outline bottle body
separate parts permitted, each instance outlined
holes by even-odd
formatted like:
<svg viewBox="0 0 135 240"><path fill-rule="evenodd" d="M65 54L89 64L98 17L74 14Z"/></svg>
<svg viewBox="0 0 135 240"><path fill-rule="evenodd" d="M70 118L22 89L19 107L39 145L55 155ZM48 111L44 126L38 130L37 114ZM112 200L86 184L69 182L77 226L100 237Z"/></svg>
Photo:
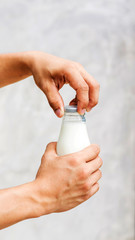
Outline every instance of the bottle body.
<svg viewBox="0 0 135 240"><path fill-rule="evenodd" d="M62 155L68 154L80 151L81 150L89 145L90 145L90 143L87 131L86 125L86 121L84 116L80 116L77 112L73 113L65 113L62 123L59 137L57 145L57 154L61 156Z"/></svg>

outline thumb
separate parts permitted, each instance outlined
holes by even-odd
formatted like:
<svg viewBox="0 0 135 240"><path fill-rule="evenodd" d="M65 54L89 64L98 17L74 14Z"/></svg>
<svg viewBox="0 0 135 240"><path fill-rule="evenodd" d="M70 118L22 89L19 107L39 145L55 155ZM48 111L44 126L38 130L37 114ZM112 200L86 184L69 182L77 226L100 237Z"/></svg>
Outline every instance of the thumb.
<svg viewBox="0 0 135 240"><path fill-rule="evenodd" d="M52 108L57 116L58 117L62 117L64 114L64 103L62 98L58 90L55 85L56 84L52 85L54 84L49 84L49 85L45 91L45 94L49 103L49 104Z"/></svg>
<svg viewBox="0 0 135 240"><path fill-rule="evenodd" d="M53 159L51 160L55 159L53 158L57 156L56 151L56 144L58 143L54 142L49 143L46 147L46 149L43 155L41 160L41 164L38 171L36 175L36 179L37 178L41 176L44 176L44 167L46 163L47 158L48 159L50 160ZM48 158L45 157L49 156L48 157Z"/></svg>
<svg viewBox="0 0 135 240"><path fill-rule="evenodd" d="M53 142L49 143L46 147L45 154L49 154L50 156L50 154L54 156L57 156L56 149L57 142Z"/></svg>

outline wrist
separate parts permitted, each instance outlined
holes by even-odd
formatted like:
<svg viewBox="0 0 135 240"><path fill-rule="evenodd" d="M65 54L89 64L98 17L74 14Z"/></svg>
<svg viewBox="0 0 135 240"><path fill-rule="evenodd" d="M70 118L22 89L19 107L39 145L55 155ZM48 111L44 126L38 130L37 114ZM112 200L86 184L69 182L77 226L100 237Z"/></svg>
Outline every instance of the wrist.
<svg viewBox="0 0 135 240"><path fill-rule="evenodd" d="M36 63L37 63L37 55L41 52L37 51L26 51L28 52L23 52L23 58L22 58L25 65L27 66L31 73L33 75Z"/></svg>
<svg viewBox="0 0 135 240"><path fill-rule="evenodd" d="M30 182L13 188L12 192L15 198L19 204L18 203L19 209L17 210L18 212L21 207L21 213L17 214L20 215L22 214L22 219L20 220L26 219L39 217L41 214L41 209L40 205L37 200L37 195L35 187L34 182Z"/></svg>
<svg viewBox="0 0 135 240"><path fill-rule="evenodd" d="M27 52L22 52L21 54L21 58L20 59L23 65L27 68L30 75L34 74L32 72L32 68L33 62L34 50L33 52L31 51L25 51Z"/></svg>
<svg viewBox="0 0 135 240"><path fill-rule="evenodd" d="M35 216L33 217L40 217L40 216L49 214L55 212L57 203L57 199L53 196L53 190L51 190L49 186L45 180L45 178L43 182L41 179L36 179L30 184L32 184L33 194L33 200L34 206L33 204L35 211Z"/></svg>
<svg viewBox="0 0 135 240"><path fill-rule="evenodd" d="M30 182L26 184L25 183L24 195L25 193L25 198L26 206L28 206L27 208L28 212L27 210L27 217L25 218L36 218L41 216L42 214L42 207L38 198L38 193L37 188L35 184L35 181L31 181L33 182Z"/></svg>

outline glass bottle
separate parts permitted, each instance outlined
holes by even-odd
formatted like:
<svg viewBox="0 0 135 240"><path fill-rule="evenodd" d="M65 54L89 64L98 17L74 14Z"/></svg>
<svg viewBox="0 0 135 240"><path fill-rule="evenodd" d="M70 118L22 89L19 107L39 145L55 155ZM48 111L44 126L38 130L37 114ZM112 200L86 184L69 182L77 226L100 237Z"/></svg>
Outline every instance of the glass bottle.
<svg viewBox="0 0 135 240"><path fill-rule="evenodd" d="M86 121L85 114L84 115L80 115L77 111L77 107L76 105L72 105L70 106L65 106L65 111L64 116L62 122L61 128L58 141L57 144L57 153L59 156L75 152L79 151L91 144L90 143L87 131L86 125Z"/></svg>

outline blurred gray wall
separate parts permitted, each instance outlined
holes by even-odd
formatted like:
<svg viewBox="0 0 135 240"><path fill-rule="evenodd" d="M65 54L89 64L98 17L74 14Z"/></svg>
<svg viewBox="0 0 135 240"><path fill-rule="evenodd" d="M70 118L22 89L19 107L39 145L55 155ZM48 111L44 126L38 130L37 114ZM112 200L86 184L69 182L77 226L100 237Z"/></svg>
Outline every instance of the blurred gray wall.
<svg viewBox="0 0 135 240"><path fill-rule="evenodd" d="M99 192L87 202L68 212L60 214L53 214L36 219L28 220L1 231L0 236L0 240L22 240L26 239L33 240L41 239L54 240L67 240L71 239L86 240L134 240L133 213L134 208L133 201L134 197L133 186L134 159L135 139L134 135L135 109L134 105L135 101L135 0L82 0L70 0L66 1L58 0L0 0L0 52L3 53L32 50L39 50L76 61L81 62L89 73L90 73L98 80L101 85L100 98L99 105L87 115L87 125L91 142L99 144L101 148L101 156L105 164L102 169L103 177L100 183L101 187ZM57 140L61 124L61 120L55 117L53 112L49 106L45 97L41 91L36 87L32 78L23 81L7 87L0 89L0 187L4 188L21 184L30 181L34 178L39 165L41 157L48 142ZM60 90L66 105L74 96L74 91L67 86Z"/></svg>

